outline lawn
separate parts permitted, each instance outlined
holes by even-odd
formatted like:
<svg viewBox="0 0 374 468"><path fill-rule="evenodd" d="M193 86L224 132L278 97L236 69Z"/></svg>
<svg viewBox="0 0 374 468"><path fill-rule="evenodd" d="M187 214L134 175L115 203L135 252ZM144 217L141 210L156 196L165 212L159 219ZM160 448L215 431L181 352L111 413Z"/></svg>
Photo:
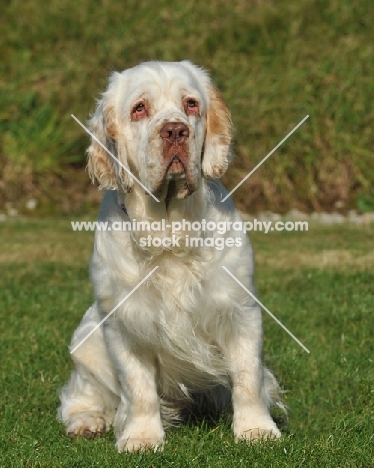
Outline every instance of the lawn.
<svg viewBox="0 0 374 468"><path fill-rule="evenodd" d="M5 468L20 467L153 467L288 467L372 467L373 427L373 361L374 257L373 248L374 226L359 227L355 226L324 227L311 225L308 232L255 233L251 236L257 255L257 283L260 300L311 350L309 355L264 313L265 344L264 351L266 364L275 372L285 390L284 397L289 408L289 421L282 423L283 438L278 442L259 443L249 447L245 443L235 444L230 429L229 415L216 422L191 423L169 431L164 451L159 453L118 454L115 449L113 432L93 441L68 439L61 424L57 421L58 391L69 376L71 363L67 347L72 333L92 299L92 290L88 278L87 264L93 241L92 233L74 233L70 228L70 219L56 219L8 221L0 225L0 240L1 284L0 291L2 378L0 466Z"/></svg>

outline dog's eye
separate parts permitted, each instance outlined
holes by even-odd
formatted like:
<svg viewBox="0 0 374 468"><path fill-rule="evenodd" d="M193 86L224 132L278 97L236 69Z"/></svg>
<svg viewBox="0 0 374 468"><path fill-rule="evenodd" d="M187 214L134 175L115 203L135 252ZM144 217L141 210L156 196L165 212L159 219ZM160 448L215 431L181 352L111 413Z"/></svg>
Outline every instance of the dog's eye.
<svg viewBox="0 0 374 468"><path fill-rule="evenodd" d="M185 111L187 115L197 115L199 112L198 102L194 99L186 99L184 103L184 105Z"/></svg>
<svg viewBox="0 0 374 468"><path fill-rule="evenodd" d="M147 110L145 105L146 104L142 102L135 105L132 111L132 119L134 120L138 120L142 118L147 116Z"/></svg>

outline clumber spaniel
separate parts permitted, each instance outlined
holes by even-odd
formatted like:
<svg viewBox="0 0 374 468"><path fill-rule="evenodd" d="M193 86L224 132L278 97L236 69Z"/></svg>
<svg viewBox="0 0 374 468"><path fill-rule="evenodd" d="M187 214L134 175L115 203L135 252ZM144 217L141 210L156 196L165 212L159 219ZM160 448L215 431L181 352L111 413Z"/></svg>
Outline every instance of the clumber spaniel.
<svg viewBox="0 0 374 468"><path fill-rule="evenodd" d="M165 223L162 231L117 230L97 231L90 269L96 300L74 333L71 345L71 351L108 315L107 320L72 353L75 366L69 381L61 392L59 414L69 436L93 437L108 430L113 423L118 451L162 447L166 426L177 423L180 415L199 406L221 411L231 403L233 408L233 431L236 439L280 438L280 433L269 412L271 403L281 405L276 378L262 364L262 321L259 306L222 267L226 267L245 287L254 292L252 249L245 233L228 229L225 235L225 248L215 248L214 242L221 236L216 232L191 230L188 222L223 222L230 226L241 220L230 198L221 203L227 192L219 180L227 168L231 158L232 125L228 108L206 72L186 60L178 63L148 62L112 75L90 122L90 128L95 137L88 149L88 168L91 176L105 191L98 220L110 224L144 220ZM176 242L165 247L158 242L144 244L144 239L171 238L170 225L183 221L184 230L176 232ZM191 246L188 241L191 236L213 240ZM133 293L123 301L157 265L157 270ZM134 181L125 166L141 183ZM103 145L114 155L116 160L104 150ZM144 187L160 200L153 199Z"/></svg>

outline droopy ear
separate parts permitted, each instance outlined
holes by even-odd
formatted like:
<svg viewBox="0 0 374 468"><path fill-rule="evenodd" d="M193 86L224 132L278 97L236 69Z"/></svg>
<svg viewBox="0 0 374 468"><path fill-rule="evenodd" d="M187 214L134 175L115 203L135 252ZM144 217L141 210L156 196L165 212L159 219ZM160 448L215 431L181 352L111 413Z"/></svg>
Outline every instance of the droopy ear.
<svg viewBox="0 0 374 468"><path fill-rule="evenodd" d="M204 150L202 162L202 169L205 176L209 178L220 178L225 172L232 157L230 147L233 131L233 127L230 112L219 91L210 84L209 93L209 106L207 118L207 131L204 146Z"/></svg>
<svg viewBox="0 0 374 468"><path fill-rule="evenodd" d="M94 136L100 141L101 145L93 138L91 138L91 144L87 150L88 158L87 169L92 181L99 183L99 189L116 190L123 192L131 192L133 188L133 179L124 168L128 168L124 148L120 152L120 146L118 142L120 138L119 131L119 126L117 122L114 106L107 103L107 93L104 93L103 97L98 103L95 112L89 122L89 128ZM116 161L104 148L105 146L120 162Z"/></svg>

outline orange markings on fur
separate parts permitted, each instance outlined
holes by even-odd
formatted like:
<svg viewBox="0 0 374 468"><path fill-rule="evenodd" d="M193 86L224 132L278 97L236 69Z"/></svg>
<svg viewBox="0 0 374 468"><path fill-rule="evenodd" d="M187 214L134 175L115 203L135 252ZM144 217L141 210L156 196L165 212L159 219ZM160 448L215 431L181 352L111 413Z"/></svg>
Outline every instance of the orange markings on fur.
<svg viewBox="0 0 374 468"><path fill-rule="evenodd" d="M209 89L211 102L207 120L207 130L208 136L214 136L219 137L220 143L227 145L229 145L232 137L233 129L230 112L219 91L213 87Z"/></svg>

